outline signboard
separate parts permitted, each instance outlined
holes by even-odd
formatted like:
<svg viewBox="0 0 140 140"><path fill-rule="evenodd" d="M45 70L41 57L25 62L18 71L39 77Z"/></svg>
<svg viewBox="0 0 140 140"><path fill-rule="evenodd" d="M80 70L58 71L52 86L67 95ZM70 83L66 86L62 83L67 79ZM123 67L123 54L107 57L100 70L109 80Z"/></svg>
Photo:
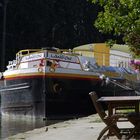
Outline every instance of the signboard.
<svg viewBox="0 0 140 140"><path fill-rule="evenodd" d="M34 54L31 54L27 56L24 56L21 61L22 62L24 62L36 60L44 58L44 53L38 53Z"/></svg>
<svg viewBox="0 0 140 140"><path fill-rule="evenodd" d="M79 62L77 57L75 56L68 55L62 54L52 53L48 53L47 56L47 58L55 60L64 61L68 62L77 63Z"/></svg>

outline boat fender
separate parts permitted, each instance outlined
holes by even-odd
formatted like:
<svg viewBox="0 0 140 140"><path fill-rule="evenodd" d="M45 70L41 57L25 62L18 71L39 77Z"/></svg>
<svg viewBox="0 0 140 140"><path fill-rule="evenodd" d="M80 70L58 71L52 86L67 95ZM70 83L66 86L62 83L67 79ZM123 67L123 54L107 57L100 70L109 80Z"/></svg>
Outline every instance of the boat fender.
<svg viewBox="0 0 140 140"><path fill-rule="evenodd" d="M44 60L42 58L41 60L38 67L38 72L43 72Z"/></svg>
<svg viewBox="0 0 140 140"><path fill-rule="evenodd" d="M56 66L57 66L55 61L53 61L49 69L50 72L55 72L55 70Z"/></svg>
<svg viewBox="0 0 140 140"><path fill-rule="evenodd" d="M43 72L43 68L41 67L39 67L38 70L38 72Z"/></svg>
<svg viewBox="0 0 140 140"><path fill-rule="evenodd" d="M45 60L41 59L39 66L42 67L45 65L44 62L44 61Z"/></svg>
<svg viewBox="0 0 140 140"><path fill-rule="evenodd" d="M49 70L51 72L55 72L55 68L54 67L50 67Z"/></svg>

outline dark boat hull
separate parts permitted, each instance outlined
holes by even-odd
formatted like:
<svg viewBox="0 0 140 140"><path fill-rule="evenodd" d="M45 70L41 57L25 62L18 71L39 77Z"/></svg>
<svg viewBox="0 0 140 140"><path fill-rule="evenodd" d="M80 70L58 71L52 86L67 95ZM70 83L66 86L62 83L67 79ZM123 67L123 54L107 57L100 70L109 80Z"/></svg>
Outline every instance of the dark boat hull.
<svg viewBox="0 0 140 140"><path fill-rule="evenodd" d="M100 81L85 80L77 79L46 78L45 79L41 77L33 77L31 78L27 78L7 80L4 81L4 88L1 89L1 106L2 114L7 114L24 115L39 118L50 118L55 116L78 115L90 114L94 112L94 110L88 94L91 90L95 90L100 88Z"/></svg>

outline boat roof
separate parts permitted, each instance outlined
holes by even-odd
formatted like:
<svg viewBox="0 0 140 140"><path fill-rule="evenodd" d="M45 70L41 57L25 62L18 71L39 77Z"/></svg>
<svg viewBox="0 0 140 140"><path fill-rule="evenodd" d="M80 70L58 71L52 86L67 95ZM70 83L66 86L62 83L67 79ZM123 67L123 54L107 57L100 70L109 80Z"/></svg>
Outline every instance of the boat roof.
<svg viewBox="0 0 140 140"><path fill-rule="evenodd" d="M122 44L114 44L111 48L111 50L122 51L120 52L130 53L130 47L128 45Z"/></svg>
<svg viewBox="0 0 140 140"><path fill-rule="evenodd" d="M25 52L34 52L41 51L41 49L27 49L23 50L18 51L17 55L18 54L21 53L21 54Z"/></svg>
<svg viewBox="0 0 140 140"><path fill-rule="evenodd" d="M74 48L73 50L76 51L94 51L95 46L98 45L98 46L102 45L106 45L107 47L107 44L105 43L92 43L90 44L82 45ZM115 44L109 49L111 50L122 51L120 52L130 53L130 47L128 45L124 44Z"/></svg>
<svg viewBox="0 0 140 140"><path fill-rule="evenodd" d="M94 51L94 48L95 44L85 44L87 45L83 45L73 48L74 51Z"/></svg>

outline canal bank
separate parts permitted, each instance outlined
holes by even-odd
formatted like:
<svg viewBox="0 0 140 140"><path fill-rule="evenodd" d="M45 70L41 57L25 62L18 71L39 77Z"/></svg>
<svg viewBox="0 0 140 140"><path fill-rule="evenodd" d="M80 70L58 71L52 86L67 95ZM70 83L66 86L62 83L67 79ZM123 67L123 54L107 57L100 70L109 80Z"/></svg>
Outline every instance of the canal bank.
<svg viewBox="0 0 140 140"><path fill-rule="evenodd" d="M83 117L78 119L74 119L57 123L52 125L47 126L37 129L32 130L34 131L30 131L23 133L18 134L5 139L6 140L44 140L78 140L76 139L83 140L96 140L101 130L104 128L105 124L102 122L97 114L95 114L87 117ZM133 127L130 123L126 122L125 124L121 123L120 126L121 127ZM117 140L117 138L115 137L110 137L110 140L115 139L113 140Z"/></svg>

